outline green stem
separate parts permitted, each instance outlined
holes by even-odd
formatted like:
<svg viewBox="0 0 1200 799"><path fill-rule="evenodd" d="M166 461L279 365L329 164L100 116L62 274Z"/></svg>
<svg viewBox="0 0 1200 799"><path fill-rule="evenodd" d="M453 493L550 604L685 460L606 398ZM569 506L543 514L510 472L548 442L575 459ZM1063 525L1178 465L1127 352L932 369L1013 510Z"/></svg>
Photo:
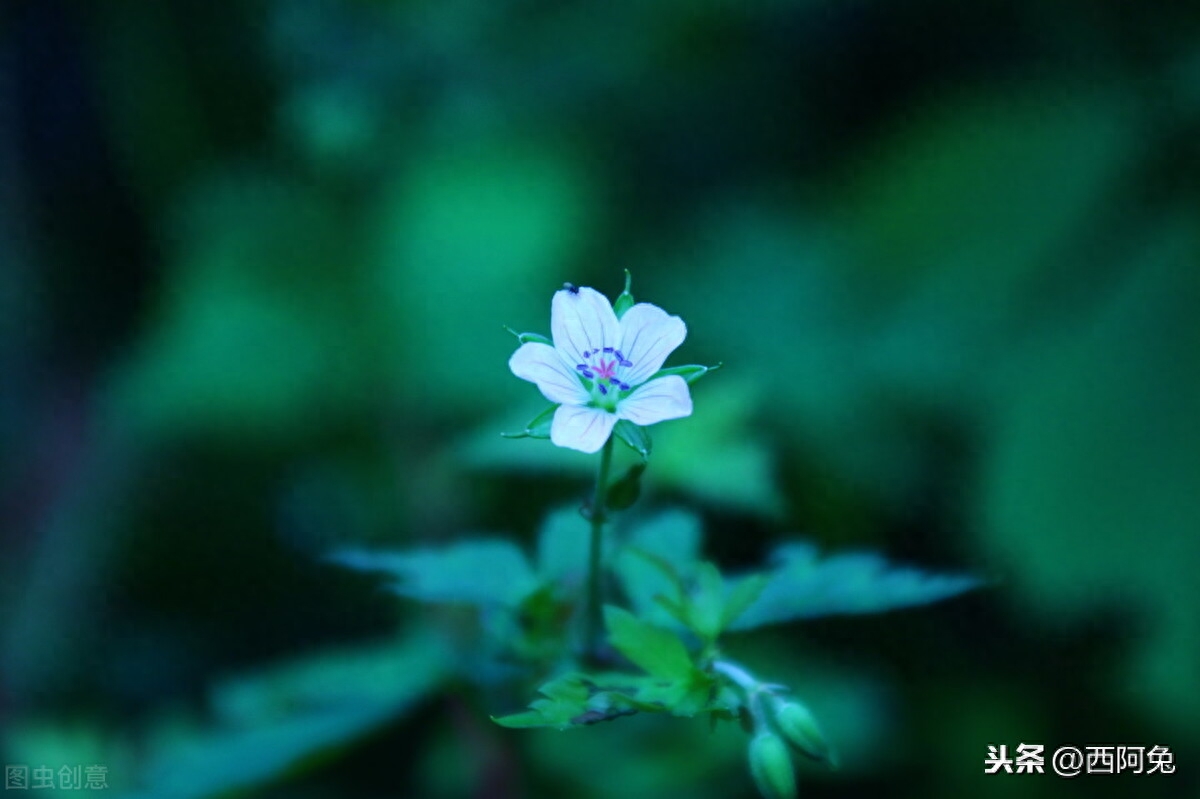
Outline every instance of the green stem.
<svg viewBox="0 0 1200 799"><path fill-rule="evenodd" d="M600 563L601 559L603 526L606 520L605 501L612 456L614 436L610 436L602 448L595 490L590 512L591 523L587 587L587 598L585 640L585 654L589 657L595 657L599 650L602 625L602 611Z"/></svg>

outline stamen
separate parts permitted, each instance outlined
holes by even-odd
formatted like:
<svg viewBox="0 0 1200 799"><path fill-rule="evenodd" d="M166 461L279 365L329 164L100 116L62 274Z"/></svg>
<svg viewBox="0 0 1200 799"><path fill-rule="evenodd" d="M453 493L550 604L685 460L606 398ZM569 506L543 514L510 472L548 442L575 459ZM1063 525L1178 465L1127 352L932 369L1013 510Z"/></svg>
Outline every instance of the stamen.
<svg viewBox="0 0 1200 799"><path fill-rule="evenodd" d="M598 383L597 385L602 395L606 395L608 393L606 388L602 383Z"/></svg>
<svg viewBox="0 0 1200 799"><path fill-rule="evenodd" d="M604 347L602 352L609 353L614 353L614 348L612 347Z"/></svg>

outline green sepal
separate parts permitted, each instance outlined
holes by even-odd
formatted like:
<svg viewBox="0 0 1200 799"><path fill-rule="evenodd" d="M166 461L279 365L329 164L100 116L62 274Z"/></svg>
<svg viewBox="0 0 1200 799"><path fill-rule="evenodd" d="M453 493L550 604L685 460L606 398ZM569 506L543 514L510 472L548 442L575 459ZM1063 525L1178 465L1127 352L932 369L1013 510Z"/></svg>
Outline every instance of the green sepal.
<svg viewBox="0 0 1200 799"><path fill-rule="evenodd" d="M723 361L713 366L693 365L686 365L668 368L660 370L652 375L648 380L653 380L662 377L676 375L683 377L688 384L691 384L707 374L719 370L723 365Z"/></svg>
<svg viewBox="0 0 1200 799"><path fill-rule="evenodd" d="M515 439L528 437L542 439L550 439L550 432L554 414L560 405L551 405L533 418L526 426L524 430L515 433L505 432L500 433L502 437Z"/></svg>
<svg viewBox="0 0 1200 799"><path fill-rule="evenodd" d="M605 502L605 508L613 510L624 510L632 506L637 500L640 494L640 478L648 465L643 461L632 465L622 477L610 484L607 490Z"/></svg>
<svg viewBox="0 0 1200 799"><path fill-rule="evenodd" d="M625 269L625 284L623 292L619 295L614 303L613 308L618 320L623 316L625 312L632 308L635 302L630 290L631 284L631 275L630 270Z"/></svg>
<svg viewBox="0 0 1200 799"><path fill-rule="evenodd" d="M626 419L620 419L614 427L614 434L624 443L636 452L641 455L644 460L648 460L652 450L652 441L648 430Z"/></svg>
<svg viewBox="0 0 1200 799"><path fill-rule="evenodd" d="M552 340L541 334L525 332L526 333L519 333L506 325L502 328L516 337L521 344L528 343L540 343L553 346Z"/></svg>

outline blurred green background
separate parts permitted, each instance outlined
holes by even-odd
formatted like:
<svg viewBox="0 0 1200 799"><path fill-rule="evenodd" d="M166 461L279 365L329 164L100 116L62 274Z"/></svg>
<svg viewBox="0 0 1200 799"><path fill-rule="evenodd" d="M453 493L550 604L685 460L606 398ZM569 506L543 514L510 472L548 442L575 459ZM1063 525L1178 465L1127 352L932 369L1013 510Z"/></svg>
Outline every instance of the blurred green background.
<svg viewBox="0 0 1200 799"><path fill-rule="evenodd" d="M829 619L736 639L732 654L800 690L843 753L841 771L801 767L804 797L1196 796L1200 734L1200 220L1200 8L1193 4L783 0L554 3L537 0L128 2L9 0L0 7L0 713L6 765L106 764L110 789L167 797L562 797L753 796L740 731L709 733L704 722L634 718L567 733L503 731L487 717L523 707L529 696L473 688L469 624L385 594L374 580L320 563L331 546L439 543L487 530L529 541L546 510L585 497L592 460L541 441L501 441L542 406L535 389L506 370L515 342L500 325L548 333L550 294L566 280L616 295L629 267L636 296L684 317L691 335L670 363L726 363L694 388L695 415L657 427L645 507L695 506L704 518L710 554L731 568L750 568L774 543L803 536L828 549L872 548L900 561L989 577L995 587L942 605L873 617ZM1168 745L1180 766L1174 777L982 776L988 743Z"/></svg>

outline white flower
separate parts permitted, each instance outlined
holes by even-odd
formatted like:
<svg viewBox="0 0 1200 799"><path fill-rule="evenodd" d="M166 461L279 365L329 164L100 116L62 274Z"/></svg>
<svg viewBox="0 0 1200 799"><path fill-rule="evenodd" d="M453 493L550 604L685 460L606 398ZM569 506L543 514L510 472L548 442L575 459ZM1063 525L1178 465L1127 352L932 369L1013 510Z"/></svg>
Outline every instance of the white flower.
<svg viewBox="0 0 1200 799"><path fill-rule="evenodd" d="M636 303L618 319L607 297L591 288L562 289L553 297L551 326L554 346L532 342L525 343L513 354L508 365L516 376L534 383L550 402L560 403L551 424L552 443L592 454L605 445L617 420L624 419L641 426L691 415L692 403L686 381L676 374L649 380L661 367L668 355L682 343L687 333L684 321L649 303Z"/></svg>

